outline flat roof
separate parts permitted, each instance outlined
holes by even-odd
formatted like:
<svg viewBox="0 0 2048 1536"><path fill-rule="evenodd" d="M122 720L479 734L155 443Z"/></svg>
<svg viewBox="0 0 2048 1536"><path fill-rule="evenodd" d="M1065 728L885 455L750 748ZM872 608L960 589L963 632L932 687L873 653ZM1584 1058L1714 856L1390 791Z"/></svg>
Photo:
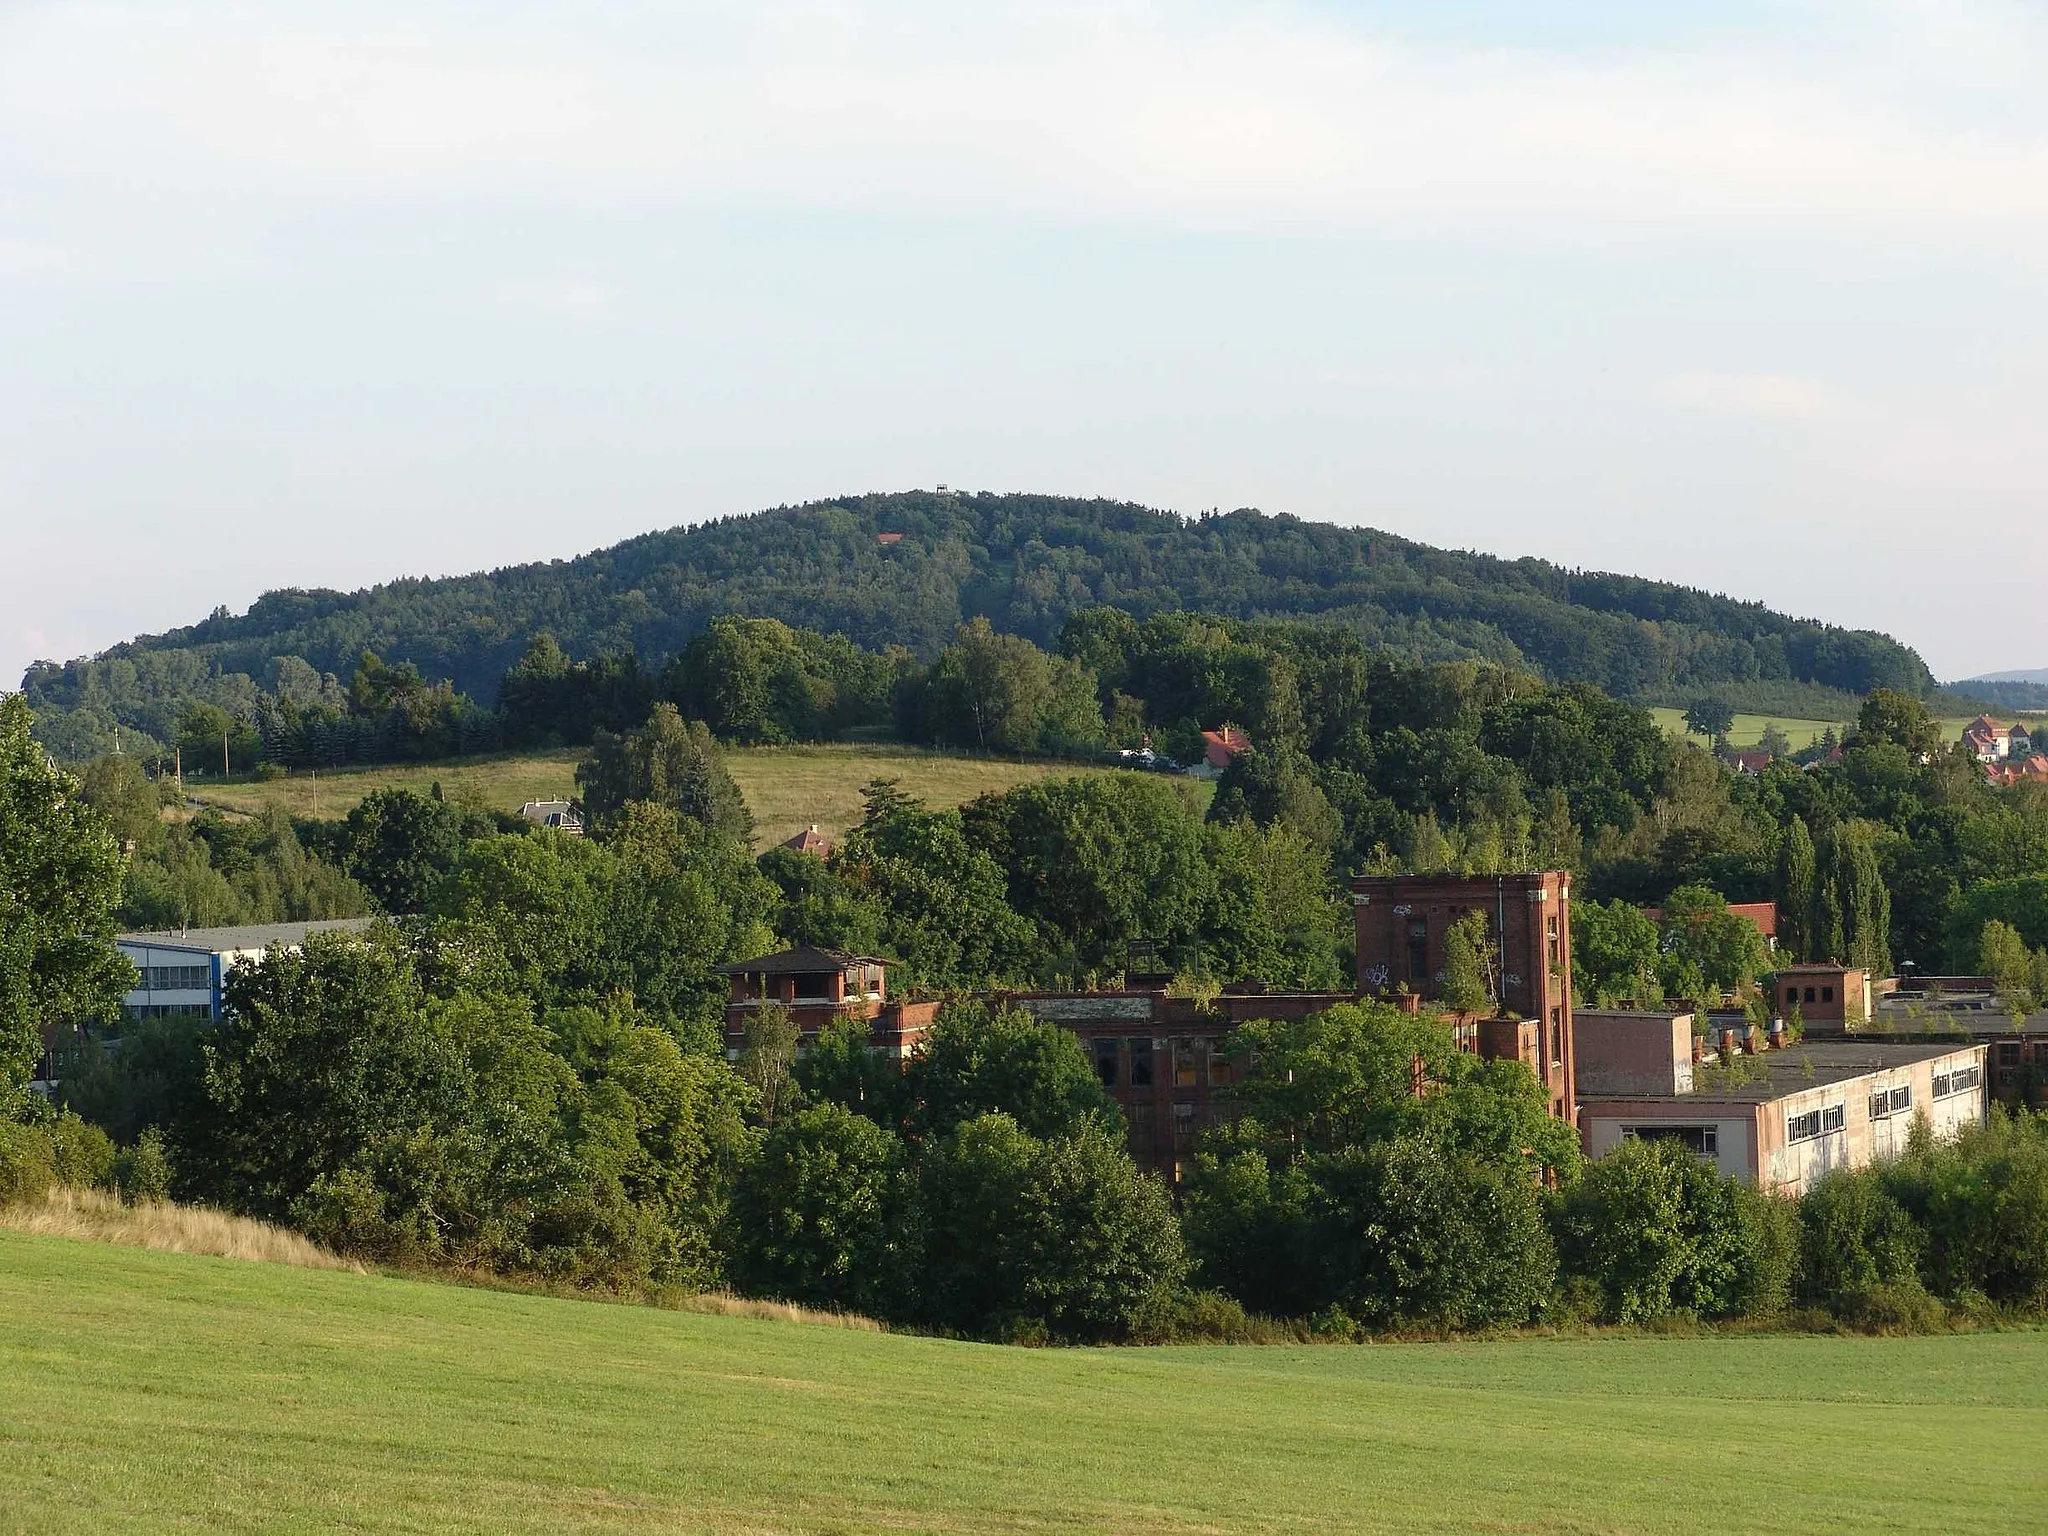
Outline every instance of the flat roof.
<svg viewBox="0 0 2048 1536"><path fill-rule="evenodd" d="M210 953L267 948L272 943L301 944L310 934L333 931L361 931L378 920L373 917L348 918L182 930L122 933L115 936L118 943Z"/></svg>
<svg viewBox="0 0 2048 1536"><path fill-rule="evenodd" d="M1573 1008L1574 1019L1588 1017L1605 1019L1673 1021L1680 1019L1693 1019L1706 1009L1671 1009L1660 1007L1645 1008Z"/></svg>
<svg viewBox="0 0 2048 1536"><path fill-rule="evenodd" d="M1656 1100L1677 1103L1762 1103L1979 1048L1984 1042L1958 1042L1903 1044L1862 1039L1846 1040L1834 1039L1802 1042L1742 1059L1753 1068L1761 1065L1767 1076L1732 1086L1709 1081L1686 1093L1666 1095L1641 1093L1581 1095L1581 1103L1589 1106L1605 1102L1639 1103Z"/></svg>

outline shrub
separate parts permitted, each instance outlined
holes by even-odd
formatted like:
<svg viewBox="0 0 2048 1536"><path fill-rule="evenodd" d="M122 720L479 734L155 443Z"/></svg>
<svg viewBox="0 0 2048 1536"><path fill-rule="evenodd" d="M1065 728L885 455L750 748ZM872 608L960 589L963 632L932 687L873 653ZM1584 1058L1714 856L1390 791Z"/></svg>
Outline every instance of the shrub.
<svg viewBox="0 0 2048 1536"><path fill-rule="evenodd" d="M1838 1170L1822 1177L1800 1202L1802 1298L1852 1320L1860 1319L1873 1307L1896 1308L1903 1294L1921 1288L1919 1268L1925 1237L1904 1207L1883 1189L1879 1172Z"/></svg>
<svg viewBox="0 0 2048 1536"><path fill-rule="evenodd" d="M1709 1318L1764 1313L1779 1304L1789 1279L1789 1244L1783 1218L1679 1145L1666 1141L1631 1141L1593 1164L1557 1207L1558 1242L1567 1274L1589 1281L1601 1297L1599 1317L1613 1323L1648 1323L1675 1311Z"/></svg>
<svg viewBox="0 0 2048 1536"><path fill-rule="evenodd" d="M1901 1204L1925 1236L1920 1270L1928 1285L1951 1300L1976 1292L1993 1303L2037 1310L2048 1305L2048 1123L2035 1116L1998 1111L1988 1125L1968 1131L1951 1144L1936 1146L1928 1137L1916 1136L1911 1154L1879 1172L1885 1193Z"/></svg>
<svg viewBox="0 0 2048 1536"><path fill-rule="evenodd" d="M50 1138L40 1126L0 1121L0 1205L36 1203L42 1201L57 1181Z"/></svg>
<svg viewBox="0 0 2048 1536"><path fill-rule="evenodd" d="M162 1134L153 1126L143 1132L134 1147L122 1151L117 1157L115 1167L115 1183L124 1202L132 1205L165 1202L170 1198L171 1180L171 1163Z"/></svg>
<svg viewBox="0 0 2048 1536"><path fill-rule="evenodd" d="M758 1156L740 1172L730 1212L731 1275L737 1287L746 1294L879 1316L915 1316L912 1286L921 1253L921 1229L899 1139L837 1104L824 1104L785 1118L769 1133Z"/></svg>
<svg viewBox="0 0 2048 1536"><path fill-rule="evenodd" d="M73 1188L113 1188L117 1153L115 1145L104 1131L67 1112L50 1123L45 1132L50 1143L52 1168L58 1182Z"/></svg>
<svg viewBox="0 0 2048 1536"><path fill-rule="evenodd" d="M1549 1297L1556 1281L1557 1254L1544 1222L1539 1188L1527 1172L1447 1150L1422 1137L1406 1136L1389 1142L1330 1154L1311 1165L1311 1223L1334 1298L1349 1314L1374 1327L1421 1324L1450 1330L1526 1325Z"/></svg>

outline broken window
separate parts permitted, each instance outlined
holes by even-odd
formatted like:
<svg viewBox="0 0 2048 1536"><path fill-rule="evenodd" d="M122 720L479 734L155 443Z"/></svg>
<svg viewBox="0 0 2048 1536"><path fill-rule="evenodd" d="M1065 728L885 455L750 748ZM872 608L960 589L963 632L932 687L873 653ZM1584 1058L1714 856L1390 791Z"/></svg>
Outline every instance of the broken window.
<svg viewBox="0 0 2048 1536"><path fill-rule="evenodd" d="M1118 1067L1119 1045L1115 1038L1097 1038L1093 1043L1095 1067L1098 1078L1105 1088L1116 1088L1119 1079Z"/></svg>
<svg viewBox="0 0 2048 1536"><path fill-rule="evenodd" d="M1150 1087L1153 1082L1153 1042L1148 1036L1129 1039L1129 1084L1134 1087Z"/></svg>

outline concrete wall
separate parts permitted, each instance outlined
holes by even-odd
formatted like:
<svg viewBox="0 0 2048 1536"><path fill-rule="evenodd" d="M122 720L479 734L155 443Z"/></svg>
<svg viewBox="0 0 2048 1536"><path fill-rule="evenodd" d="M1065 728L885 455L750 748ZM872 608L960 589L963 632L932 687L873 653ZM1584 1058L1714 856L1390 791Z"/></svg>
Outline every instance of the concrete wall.
<svg viewBox="0 0 2048 1536"><path fill-rule="evenodd" d="M1756 1116L1748 1106L1702 1104L1692 1107L1692 1114L1676 1114L1668 1101L1632 1104L1608 1103L1587 1106L1584 1114L1583 1139L1588 1155L1597 1158L1615 1151L1624 1143L1627 1126L1679 1124L1714 1127L1718 1144L1713 1163L1724 1176L1755 1182Z"/></svg>

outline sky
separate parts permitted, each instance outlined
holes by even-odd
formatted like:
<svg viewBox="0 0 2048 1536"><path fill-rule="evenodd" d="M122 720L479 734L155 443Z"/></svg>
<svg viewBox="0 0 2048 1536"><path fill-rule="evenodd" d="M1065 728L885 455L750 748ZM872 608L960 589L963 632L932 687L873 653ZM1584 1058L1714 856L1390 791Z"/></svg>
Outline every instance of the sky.
<svg viewBox="0 0 2048 1536"><path fill-rule="evenodd" d="M1682 581L1907 640L1943 678L2048 664L2048 605L2036 599L2048 528L2048 18L2039 4L1732 0L1714 7L1512 0L1369 3L585 3L119 4L0 0L0 680L290 586L348 587L574 555L653 528L861 491L948 486L1113 496L1186 512L1253 505L1449 545Z"/></svg>

